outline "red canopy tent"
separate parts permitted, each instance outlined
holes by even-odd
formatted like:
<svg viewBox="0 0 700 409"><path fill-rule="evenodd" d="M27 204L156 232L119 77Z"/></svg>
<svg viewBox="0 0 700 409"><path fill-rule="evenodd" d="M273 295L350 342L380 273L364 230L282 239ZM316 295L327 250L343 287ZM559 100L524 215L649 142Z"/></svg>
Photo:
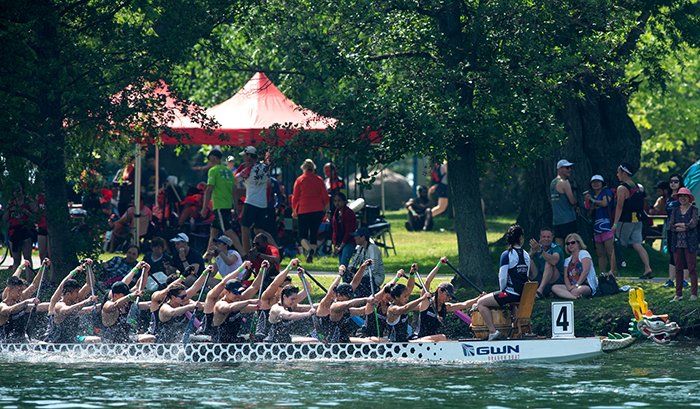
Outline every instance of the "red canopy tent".
<svg viewBox="0 0 700 409"><path fill-rule="evenodd" d="M257 72L241 90L228 100L207 110L207 115L216 120L221 126L211 134L194 124L185 116L181 116L169 125L177 133L183 134L181 140L170 136L161 135L164 144L211 144L239 146L257 145L261 140L260 134L264 128L269 128L277 124L287 127L311 130L323 130L337 121L335 119L322 117L312 111L296 105L281 93L277 87L263 73ZM291 135L284 130L280 130L277 135L282 139L288 139Z"/></svg>

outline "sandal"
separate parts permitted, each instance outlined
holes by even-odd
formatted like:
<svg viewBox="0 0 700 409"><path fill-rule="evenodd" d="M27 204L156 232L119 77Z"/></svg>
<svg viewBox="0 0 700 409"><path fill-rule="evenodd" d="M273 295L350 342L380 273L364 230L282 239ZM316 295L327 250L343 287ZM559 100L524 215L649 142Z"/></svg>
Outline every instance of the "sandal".
<svg viewBox="0 0 700 409"><path fill-rule="evenodd" d="M543 294L538 291L536 292L536 296L535 298L536 300L540 300L545 298Z"/></svg>
<svg viewBox="0 0 700 409"><path fill-rule="evenodd" d="M652 274L652 271L651 271L644 273L641 277L640 275L640 279L649 279L649 280L654 278Z"/></svg>

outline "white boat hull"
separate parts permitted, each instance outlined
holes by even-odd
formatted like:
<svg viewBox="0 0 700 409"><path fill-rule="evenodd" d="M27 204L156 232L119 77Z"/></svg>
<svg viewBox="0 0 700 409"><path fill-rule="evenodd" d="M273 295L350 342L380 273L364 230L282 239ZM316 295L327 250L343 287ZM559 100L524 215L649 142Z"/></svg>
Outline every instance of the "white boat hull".
<svg viewBox="0 0 700 409"><path fill-rule="evenodd" d="M86 356L101 358L137 358L190 362L221 362L230 361L239 362L269 360L310 360L314 359L349 360L415 359L434 361L454 361L487 362L518 360L530 360L554 362L562 362L594 357L603 353L600 338L574 338L570 339L547 339L487 341L451 341L435 343L324 344L214 344L210 343L190 344L186 347L179 344L0 344L0 353L16 355L27 354L67 354L73 357Z"/></svg>

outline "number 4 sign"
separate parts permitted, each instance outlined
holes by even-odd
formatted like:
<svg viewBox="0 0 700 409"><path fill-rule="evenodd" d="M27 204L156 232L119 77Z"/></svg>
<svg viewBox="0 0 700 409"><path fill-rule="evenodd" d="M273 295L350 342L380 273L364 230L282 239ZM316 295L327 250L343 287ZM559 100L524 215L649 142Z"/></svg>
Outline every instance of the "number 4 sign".
<svg viewBox="0 0 700 409"><path fill-rule="evenodd" d="M574 312L573 301L567 302L554 302L551 304L552 312L552 339L561 338L574 338Z"/></svg>

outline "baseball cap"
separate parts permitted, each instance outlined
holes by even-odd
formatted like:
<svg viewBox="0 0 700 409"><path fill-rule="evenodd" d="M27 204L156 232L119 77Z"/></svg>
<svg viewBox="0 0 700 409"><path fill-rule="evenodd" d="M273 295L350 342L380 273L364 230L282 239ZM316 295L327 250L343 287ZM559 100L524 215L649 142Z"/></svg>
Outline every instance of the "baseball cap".
<svg viewBox="0 0 700 409"><path fill-rule="evenodd" d="M187 204L196 205L199 199L198 196L200 195L190 195L192 196L188 196L180 203L183 205Z"/></svg>
<svg viewBox="0 0 700 409"><path fill-rule="evenodd" d="M602 176L600 175L595 175L591 177L590 182L592 182L596 180L601 181L599 182L604 182L604 180Z"/></svg>
<svg viewBox="0 0 700 409"><path fill-rule="evenodd" d="M235 293L239 293L242 289L242 285L240 281L236 279L235 279L228 281L225 286L225 289L230 292Z"/></svg>
<svg viewBox="0 0 700 409"><path fill-rule="evenodd" d="M174 242L185 242L189 243L189 237L184 233L180 233L172 239L169 241Z"/></svg>
<svg viewBox="0 0 700 409"><path fill-rule="evenodd" d="M340 283L335 289L336 294L352 298L354 297L354 292L352 288L352 285L348 283Z"/></svg>
<svg viewBox="0 0 700 409"><path fill-rule="evenodd" d="M573 166L573 163L572 163L565 159L563 159L557 162L557 169L568 166Z"/></svg>
<svg viewBox="0 0 700 409"><path fill-rule="evenodd" d="M360 235L368 238L372 235L371 234L368 228L364 227L360 227L354 232L349 234L352 236L356 236Z"/></svg>
<svg viewBox="0 0 700 409"><path fill-rule="evenodd" d="M251 154L256 155L257 155L257 151L255 147L251 146L247 146L239 155Z"/></svg>
<svg viewBox="0 0 700 409"><path fill-rule="evenodd" d="M456 298L454 294L454 286L449 282L445 281L440 283L437 288L442 290L449 294L452 298Z"/></svg>
<svg viewBox="0 0 700 409"><path fill-rule="evenodd" d="M224 235L223 235L219 237L212 240L215 242L220 242L225 244L229 246L233 246L233 242L232 241L228 236Z"/></svg>

